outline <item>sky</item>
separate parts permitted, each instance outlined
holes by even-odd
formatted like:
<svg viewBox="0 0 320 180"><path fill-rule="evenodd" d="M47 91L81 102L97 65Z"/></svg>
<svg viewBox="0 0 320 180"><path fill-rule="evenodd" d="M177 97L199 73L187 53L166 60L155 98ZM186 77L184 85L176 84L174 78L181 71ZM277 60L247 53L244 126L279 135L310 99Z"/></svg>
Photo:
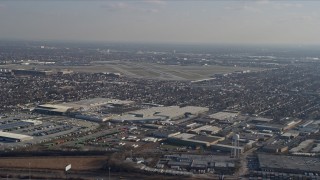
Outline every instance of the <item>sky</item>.
<svg viewBox="0 0 320 180"><path fill-rule="evenodd" d="M314 0L190 0L32 0L0 0L0 39L31 40L79 41L124 42L175 43L230 44L320 44L320 1Z"/></svg>

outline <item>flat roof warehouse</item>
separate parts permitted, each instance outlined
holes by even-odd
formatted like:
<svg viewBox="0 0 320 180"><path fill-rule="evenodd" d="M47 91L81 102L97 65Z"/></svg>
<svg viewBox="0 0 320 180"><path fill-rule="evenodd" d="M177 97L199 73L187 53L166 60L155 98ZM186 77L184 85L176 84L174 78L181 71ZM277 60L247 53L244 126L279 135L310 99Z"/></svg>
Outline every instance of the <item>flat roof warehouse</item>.
<svg viewBox="0 0 320 180"><path fill-rule="evenodd" d="M175 120L181 118L182 118L187 114L197 115L201 113L207 112L209 109L204 107L188 106L184 107L174 106L169 106L167 107L156 107L130 112L128 114L118 117L116 117L112 118L112 121L117 122L131 121L142 122L154 121L163 120Z"/></svg>
<svg viewBox="0 0 320 180"><path fill-rule="evenodd" d="M46 104L38 105L34 110L35 112L48 114L61 115L65 115L70 111L82 109L83 110L88 110L92 108L109 104L116 105L122 105L131 104L134 102L132 101L126 101L114 99L102 98L91 98L93 99L82 100L74 102L55 104Z"/></svg>
<svg viewBox="0 0 320 180"><path fill-rule="evenodd" d="M13 133L5 132L0 131L0 140L4 141L8 141L10 142L14 141L15 142L19 142L24 141L31 140L34 138L31 136L25 135Z"/></svg>
<svg viewBox="0 0 320 180"><path fill-rule="evenodd" d="M311 157L288 156L280 155L276 155L260 154L258 155L260 166L260 168L265 171L275 171L293 173L306 173L304 172L320 173L320 160L319 158Z"/></svg>

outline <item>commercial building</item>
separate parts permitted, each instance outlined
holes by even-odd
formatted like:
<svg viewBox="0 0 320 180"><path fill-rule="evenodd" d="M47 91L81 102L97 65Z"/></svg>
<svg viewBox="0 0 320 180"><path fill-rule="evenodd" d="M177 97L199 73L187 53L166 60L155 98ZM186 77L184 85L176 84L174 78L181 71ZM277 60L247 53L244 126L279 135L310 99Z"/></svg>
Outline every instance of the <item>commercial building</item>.
<svg viewBox="0 0 320 180"><path fill-rule="evenodd" d="M87 99L73 102L65 103L62 104L66 106L72 107L75 109L81 109L82 111L89 110L89 109L101 106L108 105L112 105L116 106L123 105L129 105L135 102L133 101L128 101L115 99L103 98L90 98L92 99Z"/></svg>
<svg viewBox="0 0 320 180"><path fill-rule="evenodd" d="M209 109L208 108L192 106L181 107L177 106L169 106L165 107L153 107L148 109L144 109L127 113L128 114L118 117L111 118L113 122L129 122L127 121L134 122L149 122L167 120L176 120L182 118L187 117L190 115L197 115L208 111Z"/></svg>
<svg viewBox="0 0 320 180"><path fill-rule="evenodd" d="M234 112L222 111L223 112L219 112L209 115L208 117L219 122L222 122L231 121L238 116L239 113L238 112Z"/></svg>
<svg viewBox="0 0 320 180"><path fill-rule="evenodd" d="M50 104L41 104L43 105L38 105L34 110L34 112L41 113L41 114L58 115L65 115L72 110L74 109L72 107L64 106L66 105Z"/></svg>
<svg viewBox="0 0 320 180"><path fill-rule="evenodd" d="M220 132L222 128L214 126L208 125L204 125L206 126L202 126L198 128L191 130L190 131L191 133L200 134L215 134L219 132L219 130Z"/></svg>
<svg viewBox="0 0 320 180"><path fill-rule="evenodd" d="M19 142L23 141L32 140L33 138L34 137L20 134L5 132L0 131L0 141L11 142Z"/></svg>
<svg viewBox="0 0 320 180"><path fill-rule="evenodd" d="M44 114L55 115L68 115L69 112L80 112L78 111L85 112L91 110L95 110L100 107L105 105L116 106L123 106L128 105L134 103L133 101L125 101L116 99L100 98L91 98L93 99L89 99L72 102L56 104L46 104L38 105L34 110L35 112ZM82 116L78 116L80 117L89 119L93 117L91 116L89 117L86 115Z"/></svg>

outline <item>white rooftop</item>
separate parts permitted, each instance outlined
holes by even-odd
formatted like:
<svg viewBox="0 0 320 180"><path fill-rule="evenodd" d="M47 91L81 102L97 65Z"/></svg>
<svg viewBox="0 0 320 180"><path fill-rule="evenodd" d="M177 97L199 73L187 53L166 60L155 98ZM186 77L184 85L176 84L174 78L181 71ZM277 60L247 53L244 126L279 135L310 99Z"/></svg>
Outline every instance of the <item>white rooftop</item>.
<svg viewBox="0 0 320 180"><path fill-rule="evenodd" d="M239 116L238 115L238 113L228 112L220 112L216 113L209 115L210 118L220 120L225 120Z"/></svg>
<svg viewBox="0 0 320 180"><path fill-rule="evenodd" d="M130 120L134 121L153 120L161 120L174 119L182 117L187 113L189 113L195 115L199 113L205 112L209 110L208 108L192 106L188 106L180 108L179 106L168 106L166 107L154 107L152 108L135 111L130 112L126 115L121 116L117 118L112 118L115 120L125 120L130 121Z"/></svg>
<svg viewBox="0 0 320 180"><path fill-rule="evenodd" d="M31 136L19 134L14 133L4 132L0 131L0 137L3 137L15 139L19 139L20 141L29 140L33 139L33 137Z"/></svg>
<svg viewBox="0 0 320 180"><path fill-rule="evenodd" d="M50 104L41 104L43 105L38 105L38 107L36 108L41 109L49 109L53 111L60 112L65 112L72 108L73 107L66 106L66 105Z"/></svg>
<svg viewBox="0 0 320 180"><path fill-rule="evenodd" d="M202 131L209 131L214 134L215 133L219 132L221 129L220 127L213 126L209 125L206 125L202 126L198 128L191 130L192 132L196 133L200 133Z"/></svg>

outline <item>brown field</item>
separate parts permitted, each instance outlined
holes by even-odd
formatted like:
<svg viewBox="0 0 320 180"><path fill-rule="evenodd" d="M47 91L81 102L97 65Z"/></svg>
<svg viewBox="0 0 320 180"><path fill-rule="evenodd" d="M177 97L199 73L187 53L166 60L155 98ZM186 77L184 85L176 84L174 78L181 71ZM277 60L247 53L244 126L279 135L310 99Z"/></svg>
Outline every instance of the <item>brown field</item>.
<svg viewBox="0 0 320 180"><path fill-rule="evenodd" d="M74 170L79 170L77 171L86 170L94 170L101 169L108 159L108 157L104 156L95 156L93 157L12 157L0 158L0 168L20 168L24 169L25 168L29 168L29 162L30 164L30 168L33 169L45 169L60 170L64 170L65 166L71 163L73 171Z"/></svg>

